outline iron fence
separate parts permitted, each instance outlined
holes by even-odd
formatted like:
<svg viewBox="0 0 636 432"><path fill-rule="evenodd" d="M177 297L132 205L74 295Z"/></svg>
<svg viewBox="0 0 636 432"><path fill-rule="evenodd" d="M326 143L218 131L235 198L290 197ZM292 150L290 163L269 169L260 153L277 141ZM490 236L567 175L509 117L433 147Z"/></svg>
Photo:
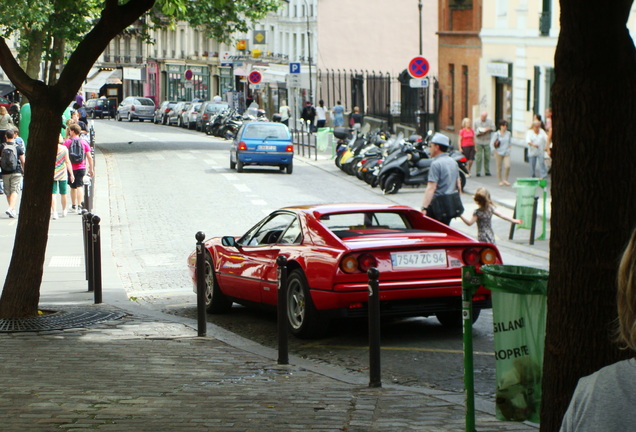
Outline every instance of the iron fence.
<svg viewBox="0 0 636 432"><path fill-rule="evenodd" d="M438 129L439 87L437 79L433 77L429 78L429 86L425 88L410 88L410 77L405 70L397 76L382 72L332 69L323 70L319 69L317 75L316 99L324 101L326 107L330 108L340 102L350 113L355 105L359 107L362 114L376 118L387 125L392 130L396 122L408 127L412 127L422 132L430 128Z"/></svg>

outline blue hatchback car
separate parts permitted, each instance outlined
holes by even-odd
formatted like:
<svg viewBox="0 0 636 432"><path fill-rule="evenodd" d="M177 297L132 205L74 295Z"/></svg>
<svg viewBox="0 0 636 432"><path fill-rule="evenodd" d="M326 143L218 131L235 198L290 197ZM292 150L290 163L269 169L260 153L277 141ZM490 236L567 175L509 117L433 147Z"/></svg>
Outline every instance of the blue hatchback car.
<svg viewBox="0 0 636 432"><path fill-rule="evenodd" d="M230 168L235 169L240 173L246 165L277 166L288 174L293 173L293 158L294 148L291 135L287 126L281 123L267 122L247 122L241 126L230 148Z"/></svg>

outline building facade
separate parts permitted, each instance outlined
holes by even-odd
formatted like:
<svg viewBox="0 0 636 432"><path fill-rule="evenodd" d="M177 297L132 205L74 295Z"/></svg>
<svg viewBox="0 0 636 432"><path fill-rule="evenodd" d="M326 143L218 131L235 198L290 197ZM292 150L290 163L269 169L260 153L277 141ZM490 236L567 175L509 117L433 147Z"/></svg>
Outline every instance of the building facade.
<svg viewBox="0 0 636 432"><path fill-rule="evenodd" d="M479 70L479 101L475 111L486 110L493 119L499 120L504 119L509 122L509 127L517 143L524 144L526 131L530 126L534 113L543 116L551 104L551 87L554 81L554 58L559 32L559 2L555 0L498 0L484 3L482 27L480 34L482 42L482 53Z"/></svg>
<svg viewBox="0 0 636 432"><path fill-rule="evenodd" d="M482 0L439 0L439 84L440 88L439 125L441 130L448 133L458 133L461 128L462 118L475 118L474 107L479 104L479 93L480 59L482 55L482 43L479 35L482 24Z"/></svg>

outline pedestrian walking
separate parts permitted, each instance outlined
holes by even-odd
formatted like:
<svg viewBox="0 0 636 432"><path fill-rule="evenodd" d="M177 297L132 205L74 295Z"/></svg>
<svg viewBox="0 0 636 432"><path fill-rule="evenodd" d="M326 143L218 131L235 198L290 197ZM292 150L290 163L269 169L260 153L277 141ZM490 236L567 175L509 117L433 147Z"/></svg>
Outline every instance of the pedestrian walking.
<svg viewBox="0 0 636 432"><path fill-rule="evenodd" d="M286 124L284 125L289 126L289 120L291 116L291 110L289 106L287 105L287 101L283 100L281 105L279 109L279 113L281 117L281 123Z"/></svg>
<svg viewBox="0 0 636 432"><path fill-rule="evenodd" d="M488 116L488 113L485 111L481 113L479 120L475 121L473 128L476 133L476 176L480 177L483 167L483 171L486 176L490 176L490 156L491 150L490 145L492 132L496 129L494 123Z"/></svg>
<svg viewBox="0 0 636 432"><path fill-rule="evenodd" d="M6 137L5 132L13 127L13 120L10 114L8 114L6 107L0 105L0 142L6 142Z"/></svg>
<svg viewBox="0 0 636 432"><path fill-rule="evenodd" d="M79 125L75 124L71 124L67 129L69 137L63 144L69 151L69 156L72 166L73 174L74 178L73 182L69 182L72 205L70 212L80 214L84 197L84 176L88 173L89 177L94 177L94 167L90 144L85 140L80 138L81 130ZM88 160L88 172L85 166Z"/></svg>
<svg viewBox="0 0 636 432"><path fill-rule="evenodd" d="M461 150L467 160L467 168L469 175L475 158L475 132L471 126L471 120L468 118L464 118L462 121L462 128L459 133L460 139L460 144Z"/></svg>
<svg viewBox="0 0 636 432"><path fill-rule="evenodd" d="M312 105L311 101L307 101L306 104L301 113L301 118L307 127L309 132L314 132L314 120L316 116L316 110Z"/></svg>
<svg viewBox="0 0 636 432"><path fill-rule="evenodd" d="M482 187L481 187L476 190L473 199L478 206L478 207L473 213L472 217L469 219L462 215L460 216L462 220L466 225L471 226L475 223L477 223L478 233L478 241L495 244L495 236L492 227L492 216L494 215L512 223L517 224L522 223L522 220L511 218L499 212L495 207L492 201L489 191Z"/></svg>
<svg viewBox="0 0 636 432"><path fill-rule="evenodd" d="M510 131L508 131L508 122L502 119L499 123L499 129L493 134L492 141L492 145L493 153L495 158L497 174L499 186L510 186L508 179L511 165L510 161L511 157L511 142L512 136Z"/></svg>
<svg viewBox="0 0 636 432"><path fill-rule="evenodd" d="M60 195L62 214L64 218L67 214L67 205L68 183L74 183L74 175L71 162L68 153L68 149L63 145L64 139L60 133L58 141L57 152L54 171L54 178L52 190L51 217L54 220L58 219L58 215L56 203L56 195Z"/></svg>
<svg viewBox="0 0 636 432"><path fill-rule="evenodd" d="M617 432L633 430L636 420L636 389L633 385L636 380L636 359L632 356L631 358L609 365L586 377L580 378L562 422L560 432L594 432L598 431ZM624 252L618 270L616 299L618 318L617 342L632 353L636 350L636 270L636 231L635 229Z"/></svg>
<svg viewBox="0 0 636 432"><path fill-rule="evenodd" d="M341 105L341 101L338 100L336 104L332 109L334 127L344 126L344 115L345 109L343 105Z"/></svg>
<svg viewBox="0 0 636 432"><path fill-rule="evenodd" d="M530 177L537 177L537 164L538 166L538 177L542 179L547 176L547 170L545 164L544 154L547 143L547 134L541 127L541 122L538 120L534 120L531 127L526 134L526 141L528 148L528 159L530 166Z"/></svg>
<svg viewBox="0 0 636 432"><path fill-rule="evenodd" d="M2 171L2 179L4 192L9 206L5 212L10 218L16 218L17 214L15 210L15 206L21 189L23 175L25 168L25 155L24 148L16 144L14 140L14 131L10 129L4 132L5 138L5 142L0 145L0 168Z"/></svg>
<svg viewBox="0 0 636 432"><path fill-rule="evenodd" d="M358 131L361 129L364 117L363 116L360 112L360 108L356 105L353 109L350 120L350 124L352 128L357 130Z"/></svg>
<svg viewBox="0 0 636 432"><path fill-rule="evenodd" d="M459 168L456 162L449 156L447 152L450 146L450 139L441 133L436 133L432 138L430 144L430 153L433 160L430 167L427 186L424 195L421 211L426 215L438 221L448 225L453 218L459 216L463 211L459 194L461 191L461 184L459 174Z"/></svg>
<svg viewBox="0 0 636 432"><path fill-rule="evenodd" d="M319 100L319 104L316 108L316 128L323 128L326 126L327 118L327 111L325 107L324 106L324 102L323 100Z"/></svg>

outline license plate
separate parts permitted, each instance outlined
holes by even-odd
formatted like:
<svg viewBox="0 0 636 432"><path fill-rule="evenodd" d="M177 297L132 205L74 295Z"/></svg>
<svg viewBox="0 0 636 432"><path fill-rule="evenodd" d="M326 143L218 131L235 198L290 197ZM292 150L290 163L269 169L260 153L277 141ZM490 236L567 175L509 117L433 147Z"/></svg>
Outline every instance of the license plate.
<svg viewBox="0 0 636 432"><path fill-rule="evenodd" d="M416 252L391 253L392 266L395 268L416 268L443 267L447 267L447 260L446 253L443 249L438 251Z"/></svg>
<svg viewBox="0 0 636 432"><path fill-rule="evenodd" d="M276 150L276 146L274 145L259 145L257 148L257 150L270 151Z"/></svg>

